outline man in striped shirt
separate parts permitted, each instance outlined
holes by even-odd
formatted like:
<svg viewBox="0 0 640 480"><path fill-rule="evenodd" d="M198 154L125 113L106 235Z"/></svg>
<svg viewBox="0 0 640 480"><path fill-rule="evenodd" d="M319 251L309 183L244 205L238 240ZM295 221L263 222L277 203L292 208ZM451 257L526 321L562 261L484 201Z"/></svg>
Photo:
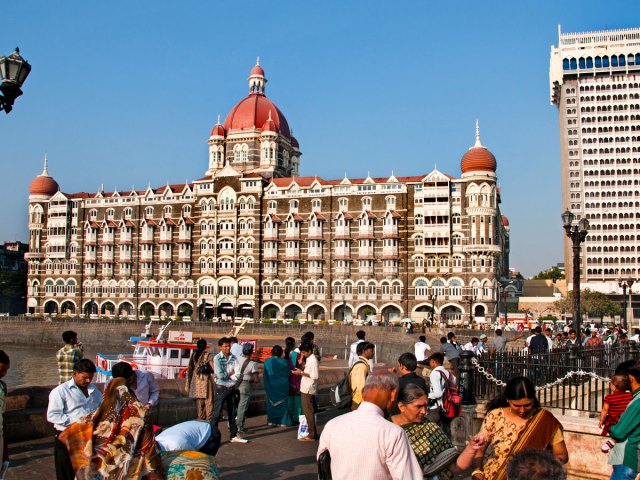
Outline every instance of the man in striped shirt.
<svg viewBox="0 0 640 480"><path fill-rule="evenodd" d="M62 384L68 381L72 378L73 368L74 364L83 358L82 346L79 342L77 333L73 331L66 331L61 335L66 345L58 351L56 355L59 373L59 384Z"/></svg>

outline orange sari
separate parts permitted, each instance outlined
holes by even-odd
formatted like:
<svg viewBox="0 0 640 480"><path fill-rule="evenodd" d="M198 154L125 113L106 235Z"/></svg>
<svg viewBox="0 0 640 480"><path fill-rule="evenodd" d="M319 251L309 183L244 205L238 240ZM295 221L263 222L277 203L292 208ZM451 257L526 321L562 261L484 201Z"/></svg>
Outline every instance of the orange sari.
<svg viewBox="0 0 640 480"><path fill-rule="evenodd" d="M551 413L543 409L538 410L524 425L517 425L507 419L502 408L487 413L480 433L495 432L490 445L493 449L482 470L486 480L506 480L506 470L508 462L512 455L526 449L537 449L544 450L563 440L561 424Z"/></svg>
<svg viewBox="0 0 640 480"><path fill-rule="evenodd" d="M105 392L103 402L95 412L70 425L60 434L59 439L66 445L77 480L111 479L116 480L162 480L162 467L149 417L149 413L129 390L124 379L118 378L112 381Z"/></svg>

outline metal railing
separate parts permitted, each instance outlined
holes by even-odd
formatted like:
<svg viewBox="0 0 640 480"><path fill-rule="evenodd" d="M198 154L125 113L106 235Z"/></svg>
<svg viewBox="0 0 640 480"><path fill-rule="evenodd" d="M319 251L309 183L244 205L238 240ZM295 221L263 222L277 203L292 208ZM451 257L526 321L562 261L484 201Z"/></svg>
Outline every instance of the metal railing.
<svg viewBox="0 0 640 480"><path fill-rule="evenodd" d="M601 412L605 395L609 393L609 379L621 362L629 360L640 360L640 353L635 342L597 348L573 348L569 350L560 350L542 354L531 354L524 352L505 352L470 360L471 367L472 390L476 400L489 400L501 393L504 385L508 380L516 376L527 376L536 386L538 399L544 407L583 412L594 414Z"/></svg>

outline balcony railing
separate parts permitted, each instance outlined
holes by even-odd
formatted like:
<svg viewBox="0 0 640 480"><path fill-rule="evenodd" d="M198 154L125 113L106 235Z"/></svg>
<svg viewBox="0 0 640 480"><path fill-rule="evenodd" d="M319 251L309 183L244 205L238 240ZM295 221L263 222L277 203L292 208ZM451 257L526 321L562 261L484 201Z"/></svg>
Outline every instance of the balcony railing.
<svg viewBox="0 0 640 480"><path fill-rule="evenodd" d="M358 231L360 236L373 236L374 232L374 227L372 226L359 226L359 230Z"/></svg>
<svg viewBox="0 0 640 480"><path fill-rule="evenodd" d="M266 228L264 231L264 239L277 239L278 235L278 229L276 228Z"/></svg>
<svg viewBox="0 0 640 480"><path fill-rule="evenodd" d="M336 227L335 231L335 235L338 236L342 236L349 237L350 235L350 228L347 226L344 226L340 227Z"/></svg>
<svg viewBox="0 0 640 480"><path fill-rule="evenodd" d="M310 227L308 231L308 236L311 237L322 237L323 233L322 228L320 227Z"/></svg>
<svg viewBox="0 0 640 480"><path fill-rule="evenodd" d="M289 238L299 238L300 236L300 229L298 228L287 228L286 231L286 237Z"/></svg>
<svg viewBox="0 0 640 480"><path fill-rule="evenodd" d="M339 275L349 275L350 273L350 267L336 267L335 270L336 274Z"/></svg>
<svg viewBox="0 0 640 480"><path fill-rule="evenodd" d="M398 275L398 267L392 267L387 266L383 267L383 272L385 275L396 276Z"/></svg>

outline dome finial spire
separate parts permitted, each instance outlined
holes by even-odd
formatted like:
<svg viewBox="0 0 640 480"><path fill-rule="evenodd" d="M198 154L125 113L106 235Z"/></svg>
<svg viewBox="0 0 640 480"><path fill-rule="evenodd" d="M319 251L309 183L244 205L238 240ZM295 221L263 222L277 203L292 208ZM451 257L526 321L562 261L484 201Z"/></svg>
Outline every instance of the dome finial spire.
<svg viewBox="0 0 640 480"><path fill-rule="evenodd" d="M44 159L43 171L41 175L42 176L49 176L48 171L48 157L46 153L45 152Z"/></svg>
<svg viewBox="0 0 640 480"><path fill-rule="evenodd" d="M259 55L256 60L256 64L251 71L248 80L249 80L250 94L265 94L265 87L267 80L265 77L263 68L260 65Z"/></svg>
<svg viewBox="0 0 640 480"><path fill-rule="evenodd" d="M481 144L480 137L480 132L479 121L480 120L476 119L476 138L474 147L482 147L483 145Z"/></svg>
<svg viewBox="0 0 640 480"><path fill-rule="evenodd" d="M221 125L220 120L220 114L218 114L217 119L217 124L215 125Z"/></svg>

